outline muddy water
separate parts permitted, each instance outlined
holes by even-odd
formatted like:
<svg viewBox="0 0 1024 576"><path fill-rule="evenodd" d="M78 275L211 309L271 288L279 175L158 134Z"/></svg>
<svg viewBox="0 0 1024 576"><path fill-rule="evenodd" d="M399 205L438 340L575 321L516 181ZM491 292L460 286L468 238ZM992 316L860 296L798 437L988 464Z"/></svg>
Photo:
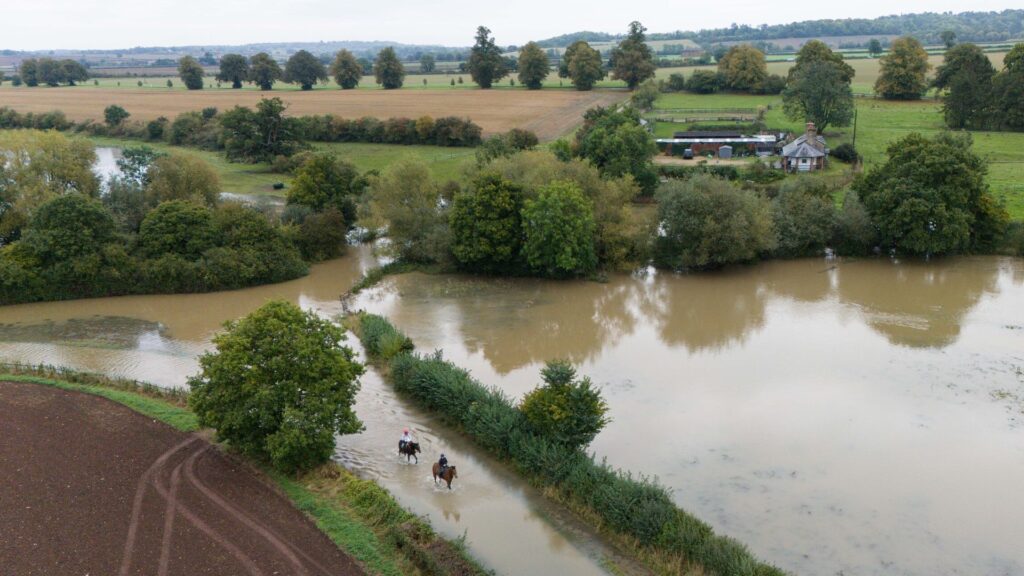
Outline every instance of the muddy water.
<svg viewBox="0 0 1024 576"><path fill-rule="evenodd" d="M572 518L563 518L518 478L435 423L430 417L402 404L372 370L366 373L355 409L368 428L362 435L341 437L336 456L344 464L384 485L415 513L428 516L437 530L453 539L466 534L471 552L501 574L601 574L601 561L613 555ZM367 249L353 250L350 256L313 267L308 277L287 283L212 294L123 297L0 307L0 360L51 364L152 382L164 386L183 386L187 377L197 371L197 357L210 346L210 339L224 322L247 314L270 299L283 298L329 317L342 313L339 297L375 260ZM429 464L443 450L461 472L451 491L433 486ZM405 464L394 452L402 427L410 427L424 448L420 465Z"/></svg>
<svg viewBox="0 0 1024 576"><path fill-rule="evenodd" d="M485 381L517 397L534 386L543 360L569 357L605 391L614 420L591 447L615 465L655 475L673 489L676 502L748 545L760 556L800 574L968 574L991 575L1024 574L1024 272L1024 260L973 257L926 264L872 260L831 264L820 261L775 262L723 273L685 277L661 275L613 278L607 285L412 275L394 278L359 298L359 306L388 315L426 350L438 349Z"/></svg>

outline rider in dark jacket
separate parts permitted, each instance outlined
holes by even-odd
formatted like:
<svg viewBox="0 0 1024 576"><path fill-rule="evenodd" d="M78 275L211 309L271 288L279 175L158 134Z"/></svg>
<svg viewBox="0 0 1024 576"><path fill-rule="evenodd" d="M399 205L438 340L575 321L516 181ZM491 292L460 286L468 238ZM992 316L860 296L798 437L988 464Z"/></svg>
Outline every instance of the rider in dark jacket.
<svg viewBox="0 0 1024 576"><path fill-rule="evenodd" d="M442 453L439 460L440 470L442 474L446 471L446 469L448 466L448 461L445 455Z"/></svg>

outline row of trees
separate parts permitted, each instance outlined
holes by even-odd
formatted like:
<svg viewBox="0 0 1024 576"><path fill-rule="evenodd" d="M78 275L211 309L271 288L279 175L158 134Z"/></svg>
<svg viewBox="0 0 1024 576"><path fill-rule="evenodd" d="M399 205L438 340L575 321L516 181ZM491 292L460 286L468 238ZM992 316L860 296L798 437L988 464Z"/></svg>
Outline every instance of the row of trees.
<svg viewBox="0 0 1024 576"><path fill-rule="evenodd" d="M1000 129L1020 131L1024 129L1024 43L1018 43L1004 56L1003 69L997 72L988 57L978 46L971 44L960 44L947 51L943 64L939 66L933 83L935 87L943 92L943 110L946 123L952 129Z"/></svg>
<svg viewBox="0 0 1024 576"><path fill-rule="evenodd" d="M17 83L32 87L42 84L50 86L58 86L62 84L73 86L78 82L84 81L89 78L88 71L84 65L77 61L69 59L57 60L49 58L30 58L22 61L18 67Z"/></svg>

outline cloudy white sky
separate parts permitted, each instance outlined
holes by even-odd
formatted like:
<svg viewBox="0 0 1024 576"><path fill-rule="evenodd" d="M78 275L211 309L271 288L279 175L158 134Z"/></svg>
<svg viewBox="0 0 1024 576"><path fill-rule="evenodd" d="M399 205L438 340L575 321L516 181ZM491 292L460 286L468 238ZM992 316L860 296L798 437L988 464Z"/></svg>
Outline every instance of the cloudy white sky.
<svg viewBox="0 0 1024 576"><path fill-rule="evenodd" d="M656 32L722 27L735 23L752 25L781 23L812 18L874 17L893 13L998 10L1019 6L1019 0L956 0L861 0L857 2L811 2L812 10L799 12L781 9L785 3L750 0L719 2L668 0L504 0L500 2L481 0L279 0L0 0L0 49L31 50L65 48L119 48L149 46L237 44L264 42L339 40L383 40L422 44L469 45L476 25L483 24L491 28L500 44L515 44L580 30L620 32L635 18Z"/></svg>

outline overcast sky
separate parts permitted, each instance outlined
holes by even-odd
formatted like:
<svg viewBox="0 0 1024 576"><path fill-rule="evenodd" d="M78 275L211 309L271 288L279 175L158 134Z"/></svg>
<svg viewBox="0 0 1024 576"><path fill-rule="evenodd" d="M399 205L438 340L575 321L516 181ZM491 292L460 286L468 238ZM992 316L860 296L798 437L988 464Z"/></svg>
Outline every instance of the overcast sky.
<svg viewBox="0 0 1024 576"><path fill-rule="evenodd" d="M958 0L924 0L787 3L746 0L732 0L720 2L668 0L491 0L366 0L359 2L343 0L0 0L0 49L33 50L61 48L125 48L139 46L210 45L264 42L351 40L385 40L415 44L470 45L477 24L490 27L500 45L517 44L580 30L622 32L630 20L639 20L652 32L724 27L732 23L753 25L787 23L795 20L858 17L870 18L893 13L1000 10L1020 5L1016 0ZM801 10L788 10L785 6L800 6Z"/></svg>

